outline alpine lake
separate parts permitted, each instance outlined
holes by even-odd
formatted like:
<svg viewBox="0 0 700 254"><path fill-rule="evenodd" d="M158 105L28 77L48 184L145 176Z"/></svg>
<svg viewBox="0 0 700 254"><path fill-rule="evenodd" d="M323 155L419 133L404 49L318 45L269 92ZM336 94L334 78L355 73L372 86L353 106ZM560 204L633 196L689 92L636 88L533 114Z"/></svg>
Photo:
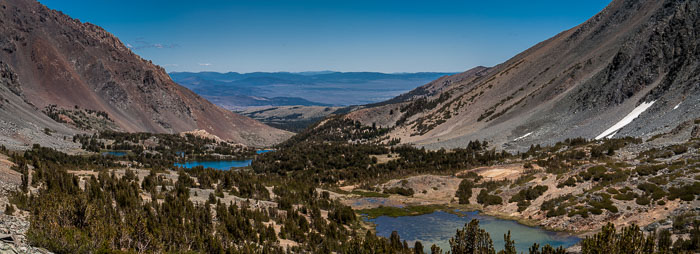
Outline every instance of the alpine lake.
<svg viewBox="0 0 700 254"><path fill-rule="evenodd" d="M393 230L397 232L402 240L406 240L411 247L416 241L420 241L424 247L426 253L430 253L430 246L435 244L444 251L449 250L449 239L453 237L458 229L462 228L473 219L479 220L479 226L490 234L496 252L504 248L504 236L509 230L517 248L518 253L527 253L532 244L537 242L541 246L548 244L556 248L560 246L567 248L579 242L580 238L567 233L550 231L537 227L527 226L512 220L501 219L491 216L481 214L476 211L457 211L452 212L436 211L431 213L414 216L402 216L398 217L382 216L372 219L364 218L369 222L374 223L377 235L389 238Z"/></svg>
<svg viewBox="0 0 700 254"><path fill-rule="evenodd" d="M174 165L178 167L191 168L199 166L203 166L205 168L211 168L221 170L229 170L232 168L238 168L250 166L252 162L252 159L248 159L244 160L230 160L208 161L190 161L182 163L175 163ZM255 154L260 154L275 151L273 150L266 149L264 150L257 150Z"/></svg>

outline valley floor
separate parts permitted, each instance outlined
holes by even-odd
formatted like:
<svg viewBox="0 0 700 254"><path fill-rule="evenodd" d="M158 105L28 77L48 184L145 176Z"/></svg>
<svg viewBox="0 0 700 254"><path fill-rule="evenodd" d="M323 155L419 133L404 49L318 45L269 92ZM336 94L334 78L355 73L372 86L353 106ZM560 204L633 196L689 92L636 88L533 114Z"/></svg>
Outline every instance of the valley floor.
<svg viewBox="0 0 700 254"><path fill-rule="evenodd" d="M165 250L167 245L149 246L149 241L171 242L194 251L206 251L201 247L169 237L164 233L173 230L185 238L203 236L198 230L206 230L209 240L198 240L212 248L219 241L239 250L250 247L301 252L329 248L348 251L347 241L375 241L363 232L373 231L373 226L359 217L404 216L420 215L436 211L477 210L487 215L517 221L523 224L590 237L610 222L618 226L639 225L648 236L667 230L674 240L695 241L700 205L700 141L697 121L675 131L646 140L630 138L590 141L583 139L567 140L551 147L534 146L526 153L515 155L487 150L485 143L473 142L465 150L429 151L406 147L321 142L292 147L280 147L274 152L257 155L254 149L194 136L108 133L93 137L81 137L76 140L94 152L80 155L68 155L38 146L24 153L5 151L0 157L0 209L0 233L9 243L0 244L0 249L25 250L34 253L46 251L29 244L63 252L56 244L65 241L81 248L90 248L91 242L71 242L72 230L91 231L94 226L111 228L127 241L110 243L128 249ZM226 171L198 168L172 170L173 162L182 158L206 160L255 156L252 165L246 168ZM64 219L83 216L83 209L72 210L76 205L87 211L98 212L101 208L118 216L113 218ZM154 228L122 228L119 221L135 216ZM100 146L127 151L122 157L101 155ZM330 242L314 243L315 236L331 234L335 238ZM168 217L184 218L184 229L168 221ZM128 236L141 231L152 232L146 242L140 235ZM147 245L129 245L132 240Z"/></svg>

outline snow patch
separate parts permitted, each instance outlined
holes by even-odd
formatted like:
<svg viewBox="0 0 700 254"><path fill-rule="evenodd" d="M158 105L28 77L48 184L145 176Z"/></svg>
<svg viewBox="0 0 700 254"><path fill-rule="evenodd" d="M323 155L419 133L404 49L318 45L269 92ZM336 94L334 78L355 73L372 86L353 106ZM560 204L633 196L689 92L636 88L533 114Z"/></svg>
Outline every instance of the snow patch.
<svg viewBox="0 0 700 254"><path fill-rule="evenodd" d="M532 134L532 132L530 132L522 136L515 139L513 140L516 141L520 140Z"/></svg>
<svg viewBox="0 0 700 254"><path fill-rule="evenodd" d="M595 139L598 140L602 139L606 137L612 137L619 130L630 123L650 107L656 102L652 101L650 102L644 102L638 106L634 109L627 115L621 120L611 127L596 137Z"/></svg>
<svg viewBox="0 0 700 254"><path fill-rule="evenodd" d="M683 102L679 102L673 109L674 110L678 108L681 104Z"/></svg>

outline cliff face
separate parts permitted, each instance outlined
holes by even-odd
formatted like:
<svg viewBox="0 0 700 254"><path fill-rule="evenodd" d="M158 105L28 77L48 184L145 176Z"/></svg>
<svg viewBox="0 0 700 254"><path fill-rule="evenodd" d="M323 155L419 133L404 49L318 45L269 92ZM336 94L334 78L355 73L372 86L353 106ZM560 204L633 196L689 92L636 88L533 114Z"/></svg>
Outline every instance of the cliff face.
<svg viewBox="0 0 700 254"><path fill-rule="evenodd" d="M502 148L513 150L523 150L531 144L556 142L568 138L577 137L596 138L626 117L634 121L613 132L617 136L636 136L647 137L660 132L669 131L682 122L700 117L700 53L698 32L700 25L698 1L614 0L609 6L586 22L538 44L500 65L490 68L479 68L436 81L388 103L350 113L348 117L370 124L375 123L394 128L390 136L400 138L403 143L411 143L431 148L464 146L470 140L488 140Z"/></svg>
<svg viewBox="0 0 700 254"><path fill-rule="evenodd" d="M134 132L175 133L201 129L227 140L255 146L272 145L289 137L290 133L270 127L251 119L220 108L172 81L164 69L136 55L114 36L97 26L73 19L57 11L51 10L35 1L9 0L0 3L0 59L6 67L8 73L12 73L16 81L7 89L40 112L50 105L68 109L78 108L105 112L120 130Z"/></svg>

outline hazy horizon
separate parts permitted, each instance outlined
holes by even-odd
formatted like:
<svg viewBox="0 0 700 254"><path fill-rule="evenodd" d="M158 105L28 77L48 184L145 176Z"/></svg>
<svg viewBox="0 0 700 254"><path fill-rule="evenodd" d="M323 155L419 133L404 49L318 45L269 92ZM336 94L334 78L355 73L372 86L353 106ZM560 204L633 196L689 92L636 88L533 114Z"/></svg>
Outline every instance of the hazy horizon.
<svg viewBox="0 0 700 254"><path fill-rule="evenodd" d="M460 73L458 72L429 71L407 72L391 72L369 71L348 71L326 70L317 70L295 71L254 71L250 72L232 71L209 71L205 70L201 71L188 71L166 71L169 73L205 73L209 72L216 73L237 73L241 74L262 73L279 73L302 74L306 74L313 73L311 74L320 73L372 73L391 74L395 75L404 74L431 73ZM490 65L485 67L491 67Z"/></svg>

